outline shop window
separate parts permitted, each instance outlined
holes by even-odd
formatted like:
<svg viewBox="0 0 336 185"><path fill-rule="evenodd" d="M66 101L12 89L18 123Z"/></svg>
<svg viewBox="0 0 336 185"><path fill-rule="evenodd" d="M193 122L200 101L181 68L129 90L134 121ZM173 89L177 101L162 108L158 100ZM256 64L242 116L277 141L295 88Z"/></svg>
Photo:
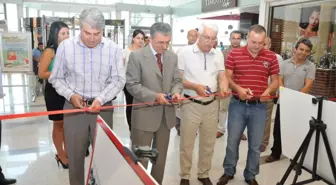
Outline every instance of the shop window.
<svg viewBox="0 0 336 185"><path fill-rule="evenodd" d="M310 93L314 95L319 95L331 97L336 97L336 0L325 0L323 1L316 1L298 4L293 4L282 6L272 7L270 10L270 25L269 23L270 36L272 40L271 46L271 50L282 55L285 60L293 56L294 48L297 41L301 38L307 38L312 42L313 46L311 54L308 59L316 65L317 69L313 87Z"/></svg>
<svg viewBox="0 0 336 185"><path fill-rule="evenodd" d="M272 39L272 50L282 55L284 59L286 59L292 56L294 46L297 40L301 38L307 38L313 43L313 49L310 57L309 58L313 63L319 64L322 57L327 53L334 55L336 55L336 1L316 1L312 3L297 4L274 7L271 10L270 28L271 32L270 35Z"/></svg>

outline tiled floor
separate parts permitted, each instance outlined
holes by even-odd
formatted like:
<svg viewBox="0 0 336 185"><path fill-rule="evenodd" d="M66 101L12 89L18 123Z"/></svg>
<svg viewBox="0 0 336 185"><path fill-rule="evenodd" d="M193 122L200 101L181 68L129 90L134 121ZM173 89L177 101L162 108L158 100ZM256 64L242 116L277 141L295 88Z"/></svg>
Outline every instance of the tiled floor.
<svg viewBox="0 0 336 185"><path fill-rule="evenodd" d="M68 185L68 171L58 167L54 157L55 151L51 137L52 125L48 120L46 116L26 119L10 120L3 121L2 140L2 144L0 156L0 163L7 177L14 177L18 179L17 185ZM6 95L4 99L0 101L0 110L1 114L19 113L45 110L44 101L42 96L37 97L36 102L32 102L32 87L28 85L33 83L27 75L19 74L6 75L3 78L5 87L4 88ZM165 174L164 185L179 185L179 138L174 128L171 135ZM262 164L260 168L260 174L256 177L261 185L274 185L280 180L289 164L288 158L280 161L269 164ZM222 137L216 142L211 173L212 182L216 182L223 172L222 163L225 155L226 137ZM124 110L120 108L115 111L114 118L114 130L117 135L125 145L129 145L129 135L127 123L125 123ZM234 180L228 184L237 185L245 185L242 174L245 166L245 161L247 153L247 141L242 141L240 147L240 159L237 168L237 173ZM196 167L198 154L198 141L196 141L193 162L194 166L191 171L192 175L191 184L199 184L196 177L197 171ZM121 93L115 103L119 104L123 102L123 96ZM300 179L310 178L310 175L305 172ZM295 172L292 172L290 177L286 184L291 184L292 178ZM266 156L270 153L269 149L261 155ZM311 183L317 185L326 184L321 182Z"/></svg>

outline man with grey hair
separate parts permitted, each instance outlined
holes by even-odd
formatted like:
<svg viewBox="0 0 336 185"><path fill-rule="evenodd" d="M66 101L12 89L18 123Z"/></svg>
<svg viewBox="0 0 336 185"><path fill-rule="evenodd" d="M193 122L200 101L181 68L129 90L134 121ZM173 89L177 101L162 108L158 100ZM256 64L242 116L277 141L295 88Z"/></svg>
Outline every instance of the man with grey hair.
<svg viewBox="0 0 336 185"><path fill-rule="evenodd" d="M110 40L102 36L105 26L104 15L97 9L93 8L82 11L80 15L80 34L76 36L63 41L59 46L56 53L54 64L49 81L60 95L64 96L66 100L64 107L65 110L74 109L82 109L88 106L88 111L64 115L64 131L66 147L69 164L69 171L70 185L84 185L84 159L89 140L93 143L96 126L97 115L100 115L112 129L112 122L113 112L110 110L99 111L98 109L103 105L111 105L112 100L123 88L125 84L125 71L123 63L122 50L114 43Z"/></svg>
<svg viewBox="0 0 336 185"><path fill-rule="evenodd" d="M157 161L152 167L151 174L158 183L162 184L163 179L170 134L170 130L176 125L175 108L167 99L166 93L171 95L171 99L179 101L181 98L180 94L182 90L182 80L177 65L177 55L167 50L171 40L171 27L165 23L154 23L150 29L150 42L148 46L131 53L127 69L126 76L127 80L126 87L129 92L134 98L132 103L157 102L158 106L149 105L137 107L133 107L132 114L131 140L133 145L144 146L151 146L151 143L158 150L159 154ZM142 164L147 168L147 162L142 161Z"/></svg>
<svg viewBox="0 0 336 185"><path fill-rule="evenodd" d="M198 31L197 33L196 29L192 29L188 31L187 35L188 45L183 47L178 50L177 50L176 54L178 55L178 53L184 49L186 47L190 45L196 44L194 43L197 41L198 37ZM176 118L176 122L177 122L175 127L177 131L178 136L180 136L180 127L181 121L180 116L181 112L180 114L180 109L177 109L176 112L177 117Z"/></svg>
<svg viewBox="0 0 336 185"><path fill-rule="evenodd" d="M221 98L226 98L228 94L228 82L224 70L224 58L222 52L214 50L213 46L217 39L217 26L212 24L202 24L199 31L199 36L198 40L195 44L188 46L181 51L178 56L178 66L183 79L184 91L184 96L189 100L185 100L181 108L182 115L181 120L180 161L180 167L181 185L189 185L190 171L192 164L192 157L195 139L197 131L199 131L199 151L198 174L198 180L204 185L212 185L209 175L216 137L218 118L219 100L210 92L217 92ZM197 96L197 98L191 98Z"/></svg>

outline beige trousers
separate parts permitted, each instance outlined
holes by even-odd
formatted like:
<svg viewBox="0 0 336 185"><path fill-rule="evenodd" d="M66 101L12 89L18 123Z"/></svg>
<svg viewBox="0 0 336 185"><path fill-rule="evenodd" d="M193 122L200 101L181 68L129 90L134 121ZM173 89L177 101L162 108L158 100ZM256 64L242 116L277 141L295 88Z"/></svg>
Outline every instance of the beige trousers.
<svg viewBox="0 0 336 185"><path fill-rule="evenodd" d="M267 103L267 115L265 127L264 133L264 137L263 140L262 145L266 147L269 145L270 132L271 128L272 117L273 107L274 105L273 100L268 102Z"/></svg>
<svg viewBox="0 0 336 185"><path fill-rule="evenodd" d="M220 101L219 110L219 116L218 131L224 134L226 130L227 120L228 113L228 109L230 102L231 97L229 97L227 98L218 100Z"/></svg>
<svg viewBox="0 0 336 185"><path fill-rule="evenodd" d="M198 131L199 131L199 149L198 172L198 178L205 178L209 177L209 172L211 168L212 157L214 150L214 146L216 139L217 125L218 123L219 101L217 100L208 105L202 105L186 100L181 108L181 122L180 149L180 173L181 179L190 179L190 171L192 164L192 156L194 148L195 139Z"/></svg>

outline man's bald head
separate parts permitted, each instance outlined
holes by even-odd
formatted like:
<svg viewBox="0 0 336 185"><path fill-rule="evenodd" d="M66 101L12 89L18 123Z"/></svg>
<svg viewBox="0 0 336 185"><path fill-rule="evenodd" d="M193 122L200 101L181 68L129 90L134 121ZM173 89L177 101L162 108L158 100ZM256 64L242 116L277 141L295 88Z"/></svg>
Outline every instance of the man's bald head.
<svg viewBox="0 0 336 185"><path fill-rule="evenodd" d="M190 30L189 30L187 34L188 44L188 45L192 45L193 44L197 41L198 36L198 32L194 29Z"/></svg>

